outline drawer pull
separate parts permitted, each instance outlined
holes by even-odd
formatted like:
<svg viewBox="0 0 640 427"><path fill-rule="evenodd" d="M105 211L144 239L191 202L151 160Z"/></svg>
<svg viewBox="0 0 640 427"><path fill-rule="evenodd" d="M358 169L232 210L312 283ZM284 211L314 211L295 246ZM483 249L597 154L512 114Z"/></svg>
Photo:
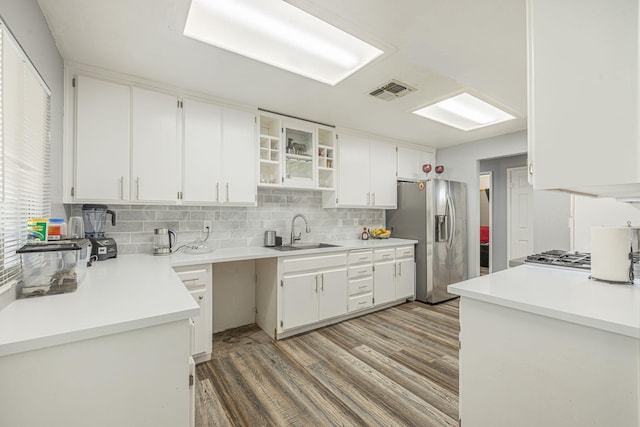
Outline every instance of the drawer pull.
<svg viewBox="0 0 640 427"><path fill-rule="evenodd" d="M359 274L365 274L369 271L367 270L362 270L357 273Z"/></svg>
<svg viewBox="0 0 640 427"><path fill-rule="evenodd" d="M204 297L202 296L197 297L200 299L198 300L203 300Z"/></svg>
<svg viewBox="0 0 640 427"><path fill-rule="evenodd" d="M366 256L362 257L360 257L359 260L366 260L369 258Z"/></svg>
<svg viewBox="0 0 640 427"><path fill-rule="evenodd" d="M392 255L390 254L384 254L381 256L385 257L389 257Z"/></svg>
<svg viewBox="0 0 640 427"><path fill-rule="evenodd" d="M364 286L360 286L356 289L365 289L369 287L366 285L362 285Z"/></svg>
<svg viewBox="0 0 640 427"><path fill-rule="evenodd" d="M362 301L357 304L359 305L363 305L368 303L368 301Z"/></svg>

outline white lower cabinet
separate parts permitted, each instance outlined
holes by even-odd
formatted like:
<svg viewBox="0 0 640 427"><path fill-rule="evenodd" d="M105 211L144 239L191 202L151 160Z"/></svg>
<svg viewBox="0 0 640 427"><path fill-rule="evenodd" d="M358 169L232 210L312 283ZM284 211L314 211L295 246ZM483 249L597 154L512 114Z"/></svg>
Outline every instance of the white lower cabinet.
<svg viewBox="0 0 640 427"><path fill-rule="evenodd" d="M391 247L375 249L359 249L346 252L329 252L304 256L288 256L276 258L257 259L255 263L256 283L255 297L256 309L255 322L274 339L284 338L375 310L377 306L389 306L414 297L414 283L413 246Z"/></svg>
<svg viewBox="0 0 640 427"><path fill-rule="evenodd" d="M0 357L1 399L0 426L53 426L78 427L149 426L187 426L191 408L189 377L193 372L189 365L189 320L182 320L101 336Z"/></svg>
<svg viewBox="0 0 640 427"><path fill-rule="evenodd" d="M373 250L366 250L364 251L351 251L349 255L349 262L348 276L349 278L348 301L347 310L351 312L365 309L373 306Z"/></svg>
<svg viewBox="0 0 640 427"><path fill-rule="evenodd" d="M406 297L413 297L415 294L415 271L414 250L414 246L395 248L396 277L395 275L395 289L397 298Z"/></svg>
<svg viewBox="0 0 640 427"><path fill-rule="evenodd" d="M319 256L290 258L282 261L281 269L283 273L280 283L281 293L281 312L280 329L289 330L333 317L339 316L346 313L347 283L346 253Z"/></svg>
<svg viewBox="0 0 640 427"><path fill-rule="evenodd" d="M200 314L192 318L194 325L192 348L192 354L195 361L200 363L211 359L212 347L212 268L210 263L205 265L199 265L180 267L173 267L177 274L189 291L191 295L200 307Z"/></svg>
<svg viewBox="0 0 640 427"><path fill-rule="evenodd" d="M374 289L375 305L384 304L402 298L410 298L414 296L415 288L415 278L414 249L412 245L407 247L374 250Z"/></svg>

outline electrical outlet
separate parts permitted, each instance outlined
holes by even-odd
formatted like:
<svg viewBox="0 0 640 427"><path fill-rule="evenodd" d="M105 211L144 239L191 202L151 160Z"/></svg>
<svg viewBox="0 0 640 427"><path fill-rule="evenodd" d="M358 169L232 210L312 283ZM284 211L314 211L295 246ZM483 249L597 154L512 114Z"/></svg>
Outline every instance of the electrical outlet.
<svg viewBox="0 0 640 427"><path fill-rule="evenodd" d="M353 219L353 226L356 227L360 224L358 224L358 219Z"/></svg>
<svg viewBox="0 0 640 427"><path fill-rule="evenodd" d="M212 231L212 221L208 220L205 220L203 226L203 231L206 232L207 230Z"/></svg>

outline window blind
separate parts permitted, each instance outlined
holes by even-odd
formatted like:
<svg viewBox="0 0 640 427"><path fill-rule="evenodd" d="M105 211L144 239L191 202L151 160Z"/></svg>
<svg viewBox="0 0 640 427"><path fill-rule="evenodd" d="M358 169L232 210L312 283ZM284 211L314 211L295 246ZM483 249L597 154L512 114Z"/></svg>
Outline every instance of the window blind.
<svg viewBox="0 0 640 427"><path fill-rule="evenodd" d="M50 92L29 60L4 24L0 21L0 155L0 186L2 201L0 208L0 290L6 285L11 285L19 281L21 272L19 255L14 252L27 241L27 218L49 217L50 211Z"/></svg>

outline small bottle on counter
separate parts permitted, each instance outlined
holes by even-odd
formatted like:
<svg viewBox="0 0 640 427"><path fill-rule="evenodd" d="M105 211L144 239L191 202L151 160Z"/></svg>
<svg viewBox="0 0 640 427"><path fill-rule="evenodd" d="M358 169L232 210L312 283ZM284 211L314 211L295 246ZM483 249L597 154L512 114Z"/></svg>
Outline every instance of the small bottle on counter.
<svg viewBox="0 0 640 427"><path fill-rule="evenodd" d="M369 235L366 226L363 230L362 235L362 240L367 240L369 239Z"/></svg>

